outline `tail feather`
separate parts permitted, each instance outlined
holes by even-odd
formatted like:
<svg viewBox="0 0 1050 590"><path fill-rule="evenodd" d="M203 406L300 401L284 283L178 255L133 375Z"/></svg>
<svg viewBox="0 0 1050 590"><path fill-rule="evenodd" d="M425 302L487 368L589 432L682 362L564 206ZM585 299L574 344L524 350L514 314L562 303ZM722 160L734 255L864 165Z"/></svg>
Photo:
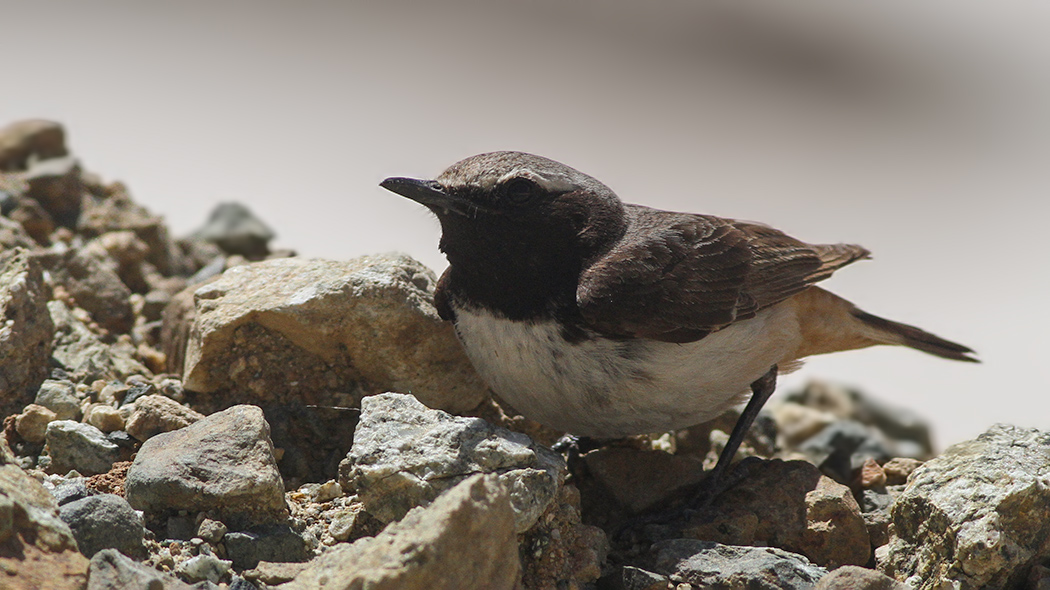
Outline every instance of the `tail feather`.
<svg viewBox="0 0 1050 590"><path fill-rule="evenodd" d="M888 344L898 344L907 346L937 356L948 359L969 362L981 362L971 355L975 353L971 348L942 338L914 326L892 321L854 308L850 311L854 317L875 330L884 342Z"/></svg>

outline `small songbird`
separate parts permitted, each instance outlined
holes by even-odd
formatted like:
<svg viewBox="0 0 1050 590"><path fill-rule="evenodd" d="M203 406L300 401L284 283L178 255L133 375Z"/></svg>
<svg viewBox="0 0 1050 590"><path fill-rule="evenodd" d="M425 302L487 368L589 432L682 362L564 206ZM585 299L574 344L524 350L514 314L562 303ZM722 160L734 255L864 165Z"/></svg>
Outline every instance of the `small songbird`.
<svg viewBox="0 0 1050 590"><path fill-rule="evenodd" d="M441 223L440 247L450 265L439 280L434 298L440 316L451 323L476 370L497 394L525 416L573 435L608 438L673 430L706 422L750 398L710 478L717 483L764 403L774 391L777 373L797 368L803 357L882 344L903 345L949 359L974 362L971 349L916 328L870 314L814 285L842 267L870 255L866 249L851 244L810 245L762 224L706 215L671 212L623 203L606 185L560 162L521 152L495 152L470 157L451 166L435 179L387 178L380 186L429 207Z"/></svg>

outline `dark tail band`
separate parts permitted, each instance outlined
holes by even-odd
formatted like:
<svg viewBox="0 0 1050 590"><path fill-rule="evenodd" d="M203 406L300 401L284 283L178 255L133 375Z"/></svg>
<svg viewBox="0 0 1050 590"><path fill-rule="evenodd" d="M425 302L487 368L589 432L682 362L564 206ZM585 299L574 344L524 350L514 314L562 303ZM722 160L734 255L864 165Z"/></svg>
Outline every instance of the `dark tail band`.
<svg viewBox="0 0 1050 590"><path fill-rule="evenodd" d="M886 342L907 346L943 358L968 362L980 362L977 358L973 357L974 351L970 348L960 344L946 340L935 335L913 326L889 320L854 308L852 312L856 318L878 331L894 339L894 342Z"/></svg>

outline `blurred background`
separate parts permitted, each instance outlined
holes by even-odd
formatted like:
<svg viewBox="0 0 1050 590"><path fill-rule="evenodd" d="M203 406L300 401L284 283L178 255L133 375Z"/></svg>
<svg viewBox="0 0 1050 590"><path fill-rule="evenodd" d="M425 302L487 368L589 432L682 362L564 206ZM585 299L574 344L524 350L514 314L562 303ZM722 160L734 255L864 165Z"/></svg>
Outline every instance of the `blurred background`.
<svg viewBox="0 0 1050 590"><path fill-rule="evenodd" d="M244 202L280 234L275 246L292 248L305 256L343 259L378 251L403 250L441 272L446 262L437 250L438 224L422 207L381 190L377 182L391 175L430 177L468 155L506 148L555 158L605 182L627 202L766 222L805 241L862 243L875 258L844 269L824 285L873 313L914 324L977 349L983 365L952 363L907 350L875 349L817 358L780 383L783 392L816 377L841 382L921 413L933 423L939 447L974 436L998 420L1050 430L1050 371L1045 370L1050 324L1050 266L1046 249L1050 196L1050 5L1032 1L739 2L550 0L523 2L295 2L249 1L150 3L105 0L32 3L1 0L4 96L0 97L0 125L31 116L63 122L69 145L85 168L128 185L136 201L165 216L177 236L195 230L219 201Z"/></svg>

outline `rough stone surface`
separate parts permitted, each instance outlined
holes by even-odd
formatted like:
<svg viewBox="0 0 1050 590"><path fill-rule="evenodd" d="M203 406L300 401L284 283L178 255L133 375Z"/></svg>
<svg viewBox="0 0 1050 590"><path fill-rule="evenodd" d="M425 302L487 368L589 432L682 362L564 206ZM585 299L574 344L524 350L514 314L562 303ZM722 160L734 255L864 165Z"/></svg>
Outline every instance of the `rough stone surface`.
<svg viewBox="0 0 1050 590"><path fill-rule="evenodd" d="M425 504L466 478L478 473L495 473L508 490L514 510L517 532L523 532L532 526L553 499L565 476L565 464L557 455L531 441L527 436L496 427L478 418L457 417L439 410L430 410L410 395L387 393L366 398L362 403L362 412L350 453L341 465L339 482L343 489L358 494L369 513L386 522L398 519L414 507Z"/></svg>
<svg viewBox="0 0 1050 590"><path fill-rule="evenodd" d="M38 444L44 442L48 424L56 419L56 413L47 408L34 404L27 405L22 413L17 416L15 423L15 427L18 434L27 441Z"/></svg>
<svg viewBox="0 0 1050 590"><path fill-rule="evenodd" d="M90 382L96 380L104 380L123 379L132 375L151 375L150 371L138 361L134 359L132 354L116 346L108 346L78 318L70 308L62 301L54 300L46 303L55 327L53 358L69 375L70 379L76 382Z"/></svg>
<svg viewBox="0 0 1050 590"><path fill-rule="evenodd" d="M115 263L110 259L94 254L86 248L78 250L70 250L64 256L57 258L50 270L56 282L62 285L80 307L89 312L93 320L101 327L115 333L125 333L129 331L134 321L133 311L129 300L131 292L114 269Z"/></svg>
<svg viewBox="0 0 1050 590"><path fill-rule="evenodd" d="M427 267L403 255L368 256L345 262L291 258L265 261L229 269L222 277L196 291L196 317L192 326L184 369L184 383L188 390L216 395L233 393L252 395L256 403L295 400L304 403L352 406L365 394L392 391L410 392L429 406L459 413L477 406L488 393L466 358L450 325L440 320L431 302L436 278Z"/></svg>
<svg viewBox="0 0 1050 590"><path fill-rule="evenodd" d="M253 406L234 406L181 429L156 435L143 443L128 473L126 482L127 498L131 506L149 513L166 513L179 510L205 511L212 510L231 516L243 516L251 520L267 520L285 511L283 483L273 456L273 447L269 437L269 428L260 409Z"/></svg>
<svg viewBox="0 0 1050 590"><path fill-rule="evenodd" d="M79 420L81 416L80 402L76 395L74 384L68 381L62 380L47 379L40 386L35 398L35 404L48 408L54 412L57 420Z"/></svg>
<svg viewBox="0 0 1050 590"><path fill-rule="evenodd" d="M126 423L126 432L140 441L145 441L158 434L183 428L204 418L205 416L165 396L155 394L142 396L135 400L132 412Z"/></svg>
<svg viewBox="0 0 1050 590"><path fill-rule="evenodd" d="M51 470L62 473L73 469L85 475L104 473L110 470L113 463L121 459L121 448L110 440L97 428L88 424L63 420L51 422L48 426L46 433L47 444L51 458Z"/></svg>
<svg viewBox="0 0 1050 590"><path fill-rule="evenodd" d="M77 546L69 527L58 517L58 508L53 497L41 484L14 465L2 465L0 469L0 573L0 587L15 590L38 590L45 587L51 590L82 590L87 581L88 560L77 551Z"/></svg>
<svg viewBox="0 0 1050 590"><path fill-rule="evenodd" d="M809 590L826 574L826 570L811 563L803 556L779 549L768 547L751 547L733 546L703 541L680 539L660 542L651 548L652 558L652 571L665 575L675 584L687 583L699 588L760 589Z"/></svg>
<svg viewBox="0 0 1050 590"><path fill-rule="evenodd" d="M1050 432L998 424L975 439L954 445L940 456L925 463L910 476L910 483L890 509L896 534L879 560L879 570L922 590L947 587L996 589L1020 587L1033 566L1050 559Z"/></svg>
<svg viewBox="0 0 1050 590"><path fill-rule="evenodd" d="M63 504L60 509L60 517L69 527L77 541L80 552L90 558L103 549L115 549L126 555L133 557L144 558L146 553L143 543L144 533L144 525L142 517L121 497L111 494L98 494Z"/></svg>
<svg viewBox="0 0 1050 590"><path fill-rule="evenodd" d="M250 569L256 567L260 561L275 562L303 562L309 558L305 540L286 525L267 525L253 528L247 531L226 533L224 539L227 555L236 569Z"/></svg>
<svg viewBox="0 0 1050 590"><path fill-rule="evenodd" d="M90 562L90 571L87 590L189 590L193 587L172 576L163 573L153 568L135 561L114 549L105 549L96 553Z"/></svg>
<svg viewBox="0 0 1050 590"><path fill-rule="evenodd" d="M848 488L823 475L811 464L802 461L754 460L737 466L738 470L748 469L743 480L720 495L710 508L701 511L688 524L685 531L689 537L736 545L769 545L802 554L820 566L835 567L846 564L863 565L869 561L871 549L867 529L858 505Z"/></svg>
<svg viewBox="0 0 1050 590"><path fill-rule="evenodd" d="M118 409L108 404L99 403L89 405L85 410L84 415L84 422L93 426L106 433L123 430L125 426L125 421L123 416Z"/></svg>
<svg viewBox="0 0 1050 590"><path fill-rule="evenodd" d="M33 399L33 394L47 376L49 358L51 354L53 336L55 328L47 309L49 290L45 285L40 267L24 249L9 251L0 251L0 416L6 416L18 412Z"/></svg>
<svg viewBox="0 0 1050 590"><path fill-rule="evenodd" d="M520 569L517 544L514 531L514 515L505 489L494 475L477 475L461 482L427 507L414 509L402 521L392 524L375 537L366 537L351 544L336 547L315 560L282 590L303 590L323 587L327 590L347 590L359 588L374 590L510 590L516 587Z"/></svg>
<svg viewBox="0 0 1050 590"><path fill-rule="evenodd" d="M907 586L877 571L857 566L843 566L829 573L818 582L813 590L909 590Z"/></svg>

